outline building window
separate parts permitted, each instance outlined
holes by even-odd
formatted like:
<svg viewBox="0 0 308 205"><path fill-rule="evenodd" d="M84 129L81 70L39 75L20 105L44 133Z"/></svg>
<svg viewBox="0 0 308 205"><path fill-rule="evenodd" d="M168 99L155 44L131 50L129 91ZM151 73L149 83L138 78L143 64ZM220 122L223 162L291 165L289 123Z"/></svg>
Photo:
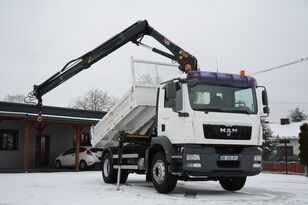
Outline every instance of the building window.
<svg viewBox="0 0 308 205"><path fill-rule="evenodd" d="M80 142L80 146L91 146L91 138L90 133L82 133L81 136ZM76 144L76 136L74 136L74 147Z"/></svg>
<svg viewBox="0 0 308 205"><path fill-rule="evenodd" d="M16 130L0 130L0 150L17 150L18 148L18 131Z"/></svg>
<svg viewBox="0 0 308 205"><path fill-rule="evenodd" d="M285 147L283 146L278 146L277 149L277 156L280 157L285 157ZM294 155L293 148L292 146L288 146L286 147L287 149L287 156L289 157Z"/></svg>

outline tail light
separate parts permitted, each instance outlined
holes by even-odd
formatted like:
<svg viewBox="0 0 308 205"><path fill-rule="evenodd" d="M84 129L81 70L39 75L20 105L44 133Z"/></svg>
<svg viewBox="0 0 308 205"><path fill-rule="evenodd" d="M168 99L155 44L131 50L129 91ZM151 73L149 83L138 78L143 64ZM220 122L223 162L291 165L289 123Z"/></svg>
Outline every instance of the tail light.
<svg viewBox="0 0 308 205"><path fill-rule="evenodd" d="M93 153L89 150L87 150L86 154L90 156L93 156Z"/></svg>

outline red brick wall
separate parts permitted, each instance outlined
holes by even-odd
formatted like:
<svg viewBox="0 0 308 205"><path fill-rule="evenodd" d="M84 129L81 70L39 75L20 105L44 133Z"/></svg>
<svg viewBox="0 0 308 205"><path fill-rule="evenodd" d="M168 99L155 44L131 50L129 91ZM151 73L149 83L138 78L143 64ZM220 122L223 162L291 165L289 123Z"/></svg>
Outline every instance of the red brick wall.
<svg viewBox="0 0 308 205"><path fill-rule="evenodd" d="M262 162L262 170L265 171L278 172L285 173L285 163L283 162ZM304 172L304 166L297 162L289 162L288 165L288 172L291 173L296 173L303 174Z"/></svg>

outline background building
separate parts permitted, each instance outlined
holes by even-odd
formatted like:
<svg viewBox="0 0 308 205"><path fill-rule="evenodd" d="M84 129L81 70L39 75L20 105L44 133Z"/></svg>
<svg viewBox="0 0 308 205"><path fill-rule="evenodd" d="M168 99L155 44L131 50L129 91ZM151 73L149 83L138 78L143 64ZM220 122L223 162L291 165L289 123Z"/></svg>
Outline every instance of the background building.
<svg viewBox="0 0 308 205"><path fill-rule="evenodd" d="M28 171L29 169L44 168L55 168L54 159L63 151L76 145L90 145L90 127L98 122L105 114L105 112L83 110L67 108L43 106L43 122L37 122L37 108L35 105L15 103L5 102L0 101L0 171L11 170L21 170Z"/></svg>
<svg viewBox="0 0 308 205"><path fill-rule="evenodd" d="M269 124L274 136L277 136L278 140L277 141L277 148L275 154L276 161L283 161L285 158L285 149L288 149L287 150L288 160L291 161L298 161L299 147L299 141L298 143L299 138L300 126L304 123L308 123L308 121L295 122L291 123L290 123L289 119L281 119L281 123L273 123ZM286 148L285 147L285 139L286 141Z"/></svg>

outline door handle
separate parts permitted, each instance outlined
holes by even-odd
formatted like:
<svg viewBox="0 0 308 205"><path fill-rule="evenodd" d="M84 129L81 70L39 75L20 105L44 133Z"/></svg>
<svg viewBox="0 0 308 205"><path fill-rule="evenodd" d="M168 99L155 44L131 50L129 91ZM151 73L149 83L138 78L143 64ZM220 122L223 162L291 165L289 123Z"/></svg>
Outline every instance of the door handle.
<svg viewBox="0 0 308 205"><path fill-rule="evenodd" d="M189 113L185 112L178 112L178 116L181 117L189 117Z"/></svg>

